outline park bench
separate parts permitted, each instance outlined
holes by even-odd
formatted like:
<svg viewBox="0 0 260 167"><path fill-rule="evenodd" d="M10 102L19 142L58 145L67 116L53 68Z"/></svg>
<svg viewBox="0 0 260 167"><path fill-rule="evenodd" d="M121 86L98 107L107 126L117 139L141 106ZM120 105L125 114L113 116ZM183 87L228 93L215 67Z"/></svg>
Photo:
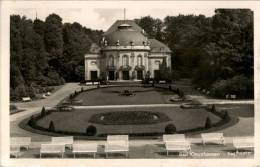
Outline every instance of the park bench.
<svg viewBox="0 0 260 167"><path fill-rule="evenodd" d="M226 99L230 99L230 95L228 94L226 94L225 97Z"/></svg>
<svg viewBox="0 0 260 167"><path fill-rule="evenodd" d="M86 82L87 87L88 86L93 85L93 83L91 82Z"/></svg>
<svg viewBox="0 0 260 167"><path fill-rule="evenodd" d="M236 151L237 154L239 149L243 149L254 148L254 138L252 137L236 137L234 138L233 139L233 146L235 147Z"/></svg>
<svg viewBox="0 0 260 167"><path fill-rule="evenodd" d="M72 151L74 155L74 159L76 154L92 153L93 153L94 158L95 158L97 151L97 144L95 143L91 143L87 144L73 144L73 148L72 146L73 150Z"/></svg>
<svg viewBox="0 0 260 167"><path fill-rule="evenodd" d="M11 147L12 145L14 146L25 147L28 151L29 147L30 143L31 145L31 137L11 137Z"/></svg>
<svg viewBox="0 0 260 167"><path fill-rule="evenodd" d="M155 81L149 81L149 84L151 84Z"/></svg>
<svg viewBox="0 0 260 167"><path fill-rule="evenodd" d="M10 155L11 155L15 156L16 159L20 154L20 146L18 145L11 145L10 150Z"/></svg>
<svg viewBox="0 0 260 167"><path fill-rule="evenodd" d="M185 142L186 141L185 136L184 134L166 134L164 135L163 136L163 141L164 143L169 142Z"/></svg>
<svg viewBox="0 0 260 167"><path fill-rule="evenodd" d="M31 98L29 97L23 97L22 100L22 102L27 102L31 101Z"/></svg>
<svg viewBox="0 0 260 167"><path fill-rule="evenodd" d="M40 159L42 156L42 154L61 154L62 159L65 151L65 145L63 144L41 144L40 153Z"/></svg>
<svg viewBox="0 0 260 167"><path fill-rule="evenodd" d="M172 141L167 141L165 144L167 155L168 157L170 151L171 152L186 152L189 156L191 152L190 142L186 141L176 141L178 142Z"/></svg>
<svg viewBox="0 0 260 167"><path fill-rule="evenodd" d="M49 92L47 92L46 95L49 96L52 94Z"/></svg>
<svg viewBox="0 0 260 167"><path fill-rule="evenodd" d="M165 84L167 82L165 80L161 80L160 79L159 84Z"/></svg>
<svg viewBox="0 0 260 167"><path fill-rule="evenodd" d="M74 141L73 136L65 136L63 137L52 137L51 139L51 143L54 144L62 144L66 146L69 146L70 150L72 148L73 142Z"/></svg>
<svg viewBox="0 0 260 167"><path fill-rule="evenodd" d="M128 135L111 135L107 136L107 141L105 145L105 150L106 156L108 159L108 154L111 153L120 153L124 152L126 154L126 158L128 156L129 146Z"/></svg>
<svg viewBox="0 0 260 167"><path fill-rule="evenodd" d="M233 101L234 100L236 99L236 95L230 95L230 97Z"/></svg>
<svg viewBox="0 0 260 167"><path fill-rule="evenodd" d="M223 133L203 133L201 134L203 146L204 145L207 143L216 143L225 145L224 144L224 138Z"/></svg>
<svg viewBox="0 0 260 167"><path fill-rule="evenodd" d="M44 93L42 96L42 99L46 99L47 97Z"/></svg>
<svg viewBox="0 0 260 167"><path fill-rule="evenodd" d="M94 82L94 85L99 85L99 82Z"/></svg>

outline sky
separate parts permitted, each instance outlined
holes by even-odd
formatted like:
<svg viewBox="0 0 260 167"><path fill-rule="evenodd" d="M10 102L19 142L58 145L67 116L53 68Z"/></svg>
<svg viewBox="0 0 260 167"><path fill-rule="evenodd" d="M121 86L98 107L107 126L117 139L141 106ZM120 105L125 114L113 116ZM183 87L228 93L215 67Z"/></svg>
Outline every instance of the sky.
<svg viewBox="0 0 260 167"><path fill-rule="evenodd" d="M68 22L70 23L77 22L84 26L88 28L95 29L101 29L105 31L117 20L124 19L124 7L120 8L18 8L12 11L12 14L18 14L34 20L37 12L37 18L44 20L49 14L54 13L58 14L63 20L63 23ZM147 7L145 8L126 8L126 19L131 19L140 18L144 16L148 16L149 15L155 18L159 18L163 20L167 16L176 16L180 14L186 15L191 14L197 15L201 14L209 17L214 15L214 8L181 8L177 9L169 8L151 8Z"/></svg>

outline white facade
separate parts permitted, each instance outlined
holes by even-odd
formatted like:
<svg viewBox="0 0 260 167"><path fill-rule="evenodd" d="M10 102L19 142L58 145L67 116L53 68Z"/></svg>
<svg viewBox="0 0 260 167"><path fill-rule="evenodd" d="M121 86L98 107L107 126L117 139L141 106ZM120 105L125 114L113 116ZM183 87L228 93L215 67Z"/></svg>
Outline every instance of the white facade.
<svg viewBox="0 0 260 167"><path fill-rule="evenodd" d="M150 75L150 79L155 77L155 71L159 70L159 66L163 61L165 59L167 66L171 68L171 53L167 46L154 39L150 40L143 34L132 29L130 25L124 24L116 30L111 33L104 36L101 46L93 45L89 53L85 54L85 80L105 79L110 80L142 80L149 71Z"/></svg>

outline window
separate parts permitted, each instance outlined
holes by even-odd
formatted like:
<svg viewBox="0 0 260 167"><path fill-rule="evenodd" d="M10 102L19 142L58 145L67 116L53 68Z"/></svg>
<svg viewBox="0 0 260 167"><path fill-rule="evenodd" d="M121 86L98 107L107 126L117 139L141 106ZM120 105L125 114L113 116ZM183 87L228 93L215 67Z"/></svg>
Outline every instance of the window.
<svg viewBox="0 0 260 167"><path fill-rule="evenodd" d="M96 65L96 61L91 61L90 64L92 65Z"/></svg>
<svg viewBox="0 0 260 167"><path fill-rule="evenodd" d="M110 67L114 66L114 57L111 55L110 54L108 62L108 66L112 66Z"/></svg>
<svg viewBox="0 0 260 167"><path fill-rule="evenodd" d="M129 59L127 55L124 55L122 61L123 61L122 65L123 63L123 66L128 66L129 64Z"/></svg>
<svg viewBox="0 0 260 167"><path fill-rule="evenodd" d="M157 59L154 63L157 65L160 65L160 61L158 60Z"/></svg>
<svg viewBox="0 0 260 167"><path fill-rule="evenodd" d="M142 65L142 56L140 54L137 58L137 65L140 66Z"/></svg>

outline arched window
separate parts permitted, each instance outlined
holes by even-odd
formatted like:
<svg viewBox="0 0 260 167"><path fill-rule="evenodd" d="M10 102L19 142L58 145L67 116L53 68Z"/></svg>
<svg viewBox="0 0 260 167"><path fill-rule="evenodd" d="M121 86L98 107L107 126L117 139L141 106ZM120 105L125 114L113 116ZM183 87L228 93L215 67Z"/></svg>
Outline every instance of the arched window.
<svg viewBox="0 0 260 167"><path fill-rule="evenodd" d="M128 66L129 64L129 59L127 55L124 55L122 60L123 62L122 61L123 66Z"/></svg>
<svg viewBox="0 0 260 167"><path fill-rule="evenodd" d="M140 55L138 55L137 60L137 65L140 66L142 65L142 56Z"/></svg>
<svg viewBox="0 0 260 167"><path fill-rule="evenodd" d="M109 57L108 64L110 66L114 66L114 58L111 54Z"/></svg>

